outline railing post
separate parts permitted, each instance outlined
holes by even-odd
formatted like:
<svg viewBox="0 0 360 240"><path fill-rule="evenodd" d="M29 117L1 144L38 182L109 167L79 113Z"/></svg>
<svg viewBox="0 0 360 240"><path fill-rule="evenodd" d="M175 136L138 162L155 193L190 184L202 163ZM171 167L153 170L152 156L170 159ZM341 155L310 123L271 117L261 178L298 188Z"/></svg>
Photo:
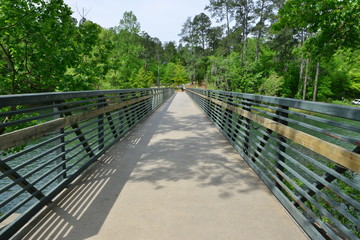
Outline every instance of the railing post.
<svg viewBox="0 0 360 240"><path fill-rule="evenodd" d="M250 138L251 124L251 120L247 118L245 118L246 123L245 126L245 135L243 151L244 151L245 155L248 155L249 153L249 146ZM247 103L242 103L244 104L243 109L247 111L251 112L251 104Z"/></svg>
<svg viewBox="0 0 360 240"><path fill-rule="evenodd" d="M124 122L125 115L125 111L126 105L125 107L121 108L117 111L119 111L118 115L119 113L119 135L121 136L124 131L125 131L125 120ZM123 95L123 93L119 93L119 102L123 102L125 99Z"/></svg>
<svg viewBox="0 0 360 240"><path fill-rule="evenodd" d="M280 162L284 162L285 161L285 157L280 153L284 153L286 152L286 148L283 143L286 143L286 138L283 136L279 134L277 134L277 137L279 141L278 146L279 152L277 153L277 157L276 162L277 160L276 166L279 170L283 172L284 170L284 168ZM288 113L280 110L277 110L276 113L279 117L283 117L288 118ZM288 121L279 118L275 118L274 120L284 125L288 125ZM287 111L289 108L290 107L284 106L280 106L280 109ZM284 178L280 175L282 174L277 173L277 177L281 182L283 179ZM281 187L277 182L277 186L280 190L281 188Z"/></svg>
<svg viewBox="0 0 360 240"><path fill-rule="evenodd" d="M206 112L209 117L209 118L213 120L212 111L213 110L211 105L212 101L210 99L206 99L206 105L204 107L205 112ZM205 95L209 98L211 98L210 91L211 90L203 90L205 91Z"/></svg>
<svg viewBox="0 0 360 240"><path fill-rule="evenodd" d="M234 142L233 137L232 139L233 126L232 128L233 113L230 109L226 109L227 126L227 136L228 136L230 140ZM227 104L233 106L233 97L231 92L229 96L228 95Z"/></svg>
<svg viewBox="0 0 360 240"><path fill-rule="evenodd" d="M58 173L59 173L66 169L66 161L65 148L64 141L65 143L64 132L65 134L64 128L61 128L58 133L58 134L62 135L61 136L58 141L55 142L59 147L56 152L56 154L60 156L56 162L56 164L58 164L63 163L60 165L62 166L57 169ZM60 108L55 106L53 109L54 113L58 113L54 115L54 119L56 119L60 118L64 116L64 114L59 113L61 109ZM62 177L59 177L58 182L60 182L67 177L67 175L65 171L62 175ZM62 102L53 102L53 105L59 104Z"/></svg>
<svg viewBox="0 0 360 240"><path fill-rule="evenodd" d="M103 149L104 147L104 125L103 127L104 121L104 114L99 114L98 117L98 147L99 151ZM98 107L98 109L105 106L106 104L102 102L105 102L105 99L100 99L103 98L105 96L101 95L97 97L99 97L100 98L99 102L104 104L99 104Z"/></svg>
<svg viewBox="0 0 360 240"><path fill-rule="evenodd" d="M151 110L155 109L156 105L156 97L157 97L156 93L156 89L152 89L151 92L151 93L153 96L151 98L151 104L152 102Z"/></svg>

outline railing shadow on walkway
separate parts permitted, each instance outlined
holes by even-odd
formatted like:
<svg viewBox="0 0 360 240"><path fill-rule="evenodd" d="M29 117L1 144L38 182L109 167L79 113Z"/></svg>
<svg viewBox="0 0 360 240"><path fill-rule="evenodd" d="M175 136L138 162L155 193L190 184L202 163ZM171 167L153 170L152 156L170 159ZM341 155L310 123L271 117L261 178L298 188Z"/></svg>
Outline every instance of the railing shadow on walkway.
<svg viewBox="0 0 360 240"><path fill-rule="evenodd" d="M128 155L132 155L133 158L140 159L142 152L132 151L137 148L145 148L151 139L151 137L160 123L152 121L150 125L146 119L138 125L146 124L142 131L138 131L138 126L133 130L115 146L111 149L102 157L78 180L56 198L50 206L46 208L31 223L19 232L15 239L85 239L96 234L99 230L128 179L137 163L136 161L126 161ZM174 97L173 96L157 110L157 114L165 115ZM105 201L97 196L106 196ZM97 211L89 211L89 209L97 209ZM56 207L56 211L51 210Z"/></svg>
<svg viewBox="0 0 360 240"><path fill-rule="evenodd" d="M175 119L170 113L164 115L161 124L161 128L156 132L159 136L163 134L174 135L177 137L162 138L154 141L144 151L144 155L142 159L130 181L135 182L149 182L153 184L155 189L160 189L164 187L160 184L164 181L173 182L189 179L195 180L202 187L217 186L221 185L222 189L218 196L225 198L229 198L237 192L244 192L257 191L260 187L257 176L249 177L249 172L242 172L242 169L249 169L245 162L239 161L239 155L234 155L234 151L231 145L227 144L226 140L217 132L215 138L212 131L217 131L207 128L211 124L207 117L200 112L200 114L192 114L188 116ZM244 185L237 190L233 183L241 181ZM211 150L216 148L220 148L224 154L220 154ZM166 159L165 156L172 156ZM190 134L184 135L185 132Z"/></svg>

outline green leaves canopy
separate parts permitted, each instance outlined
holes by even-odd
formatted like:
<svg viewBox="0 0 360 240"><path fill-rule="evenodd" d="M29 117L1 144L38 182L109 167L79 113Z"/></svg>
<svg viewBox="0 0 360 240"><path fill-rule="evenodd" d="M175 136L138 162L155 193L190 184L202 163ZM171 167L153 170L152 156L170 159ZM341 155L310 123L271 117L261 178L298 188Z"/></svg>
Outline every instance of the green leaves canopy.
<svg viewBox="0 0 360 240"><path fill-rule="evenodd" d="M76 23L71 16L72 13L69 7L64 4L62 0L54 1L39 0L35 1L15 0L0 0L0 55L3 60L0 64L2 75L6 80L1 82L1 94L47 91L54 91L59 84L59 80L64 78L67 67L72 65L75 60L74 53L76 33Z"/></svg>
<svg viewBox="0 0 360 240"><path fill-rule="evenodd" d="M280 21L275 25L275 29L281 29L285 27L289 27L301 29L307 29L308 32L314 34L305 43L305 51L314 56L322 55L323 56L331 56L339 49L346 48L359 49L360 45L360 2L357 0L345 0L341 1L335 0L324 0L320 1L316 0L288 0L280 11Z"/></svg>

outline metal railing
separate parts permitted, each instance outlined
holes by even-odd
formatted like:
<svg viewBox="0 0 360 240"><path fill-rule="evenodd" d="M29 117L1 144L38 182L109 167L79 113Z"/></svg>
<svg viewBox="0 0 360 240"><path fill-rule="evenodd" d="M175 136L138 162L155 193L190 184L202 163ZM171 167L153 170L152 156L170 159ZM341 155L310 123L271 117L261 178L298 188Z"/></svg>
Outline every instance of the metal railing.
<svg viewBox="0 0 360 240"><path fill-rule="evenodd" d="M55 196L67 186L107 150L140 121L159 106L174 93L173 89L167 88L157 89L140 89L54 93L49 93L0 96L0 222L4 225L0 233L0 239L8 239ZM16 219L6 224L11 219Z"/></svg>
<svg viewBox="0 0 360 240"><path fill-rule="evenodd" d="M360 235L360 174L360 108L343 106L290 99L240 93L197 89L187 89L187 93L199 106L244 159L258 175L267 186L310 237L314 239L358 239Z"/></svg>

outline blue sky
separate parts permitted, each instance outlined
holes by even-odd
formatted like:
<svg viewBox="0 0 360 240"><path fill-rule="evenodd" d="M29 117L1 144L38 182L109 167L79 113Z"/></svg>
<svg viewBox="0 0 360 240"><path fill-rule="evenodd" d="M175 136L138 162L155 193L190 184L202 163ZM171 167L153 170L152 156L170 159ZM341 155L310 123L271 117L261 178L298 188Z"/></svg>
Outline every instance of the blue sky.
<svg viewBox="0 0 360 240"><path fill-rule="evenodd" d="M203 12L209 15L204 9L209 2L209 0L65 0L63 1L73 9L75 18L79 18L78 9L81 13L83 8L88 13L86 18L106 28L117 26L125 11L133 11L141 26L141 30L147 32L150 36L159 38L161 42L172 41L179 41L179 37L178 35L181 31L182 26L188 17L192 17Z"/></svg>

